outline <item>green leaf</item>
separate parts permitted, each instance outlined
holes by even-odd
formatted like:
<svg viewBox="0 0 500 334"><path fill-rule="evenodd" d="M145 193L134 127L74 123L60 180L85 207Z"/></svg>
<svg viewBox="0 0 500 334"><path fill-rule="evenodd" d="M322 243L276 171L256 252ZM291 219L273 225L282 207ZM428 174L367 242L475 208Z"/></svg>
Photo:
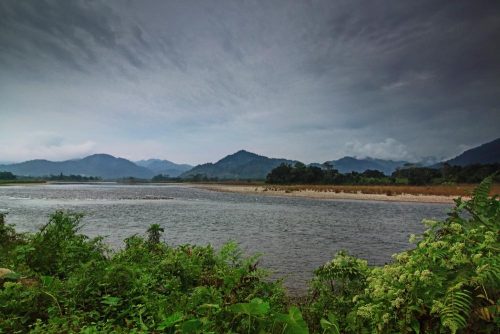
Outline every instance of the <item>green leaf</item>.
<svg viewBox="0 0 500 334"><path fill-rule="evenodd" d="M278 314L277 319L285 323L284 334L308 334L309 332L306 322L304 320L300 311L297 307L293 306L289 309L289 314Z"/></svg>
<svg viewBox="0 0 500 334"><path fill-rule="evenodd" d="M323 318L320 320L320 324L325 333L340 334L338 322L338 320L334 314L329 312L328 316L328 320L327 320Z"/></svg>
<svg viewBox="0 0 500 334"><path fill-rule="evenodd" d="M102 299L101 303L104 304L112 306L116 306L120 304L121 300L121 298L120 297L108 296L103 296Z"/></svg>
<svg viewBox="0 0 500 334"><path fill-rule="evenodd" d="M327 320L323 318L320 320L320 324L323 329L326 330L330 329L332 325L332 323Z"/></svg>
<svg viewBox="0 0 500 334"><path fill-rule="evenodd" d="M199 331L202 327L202 322L198 319L191 319L184 322L180 325L181 332L184 333L195 333Z"/></svg>
<svg viewBox="0 0 500 334"><path fill-rule="evenodd" d="M53 284L54 280L55 279L51 276L42 276L41 279L42 285L45 287L49 287Z"/></svg>
<svg viewBox="0 0 500 334"><path fill-rule="evenodd" d="M471 310L472 300L469 291L449 291L445 297L445 306L441 312L440 311L441 322L445 327L449 328L452 333L456 333L460 329L466 327L467 323L467 319Z"/></svg>
<svg viewBox="0 0 500 334"><path fill-rule="evenodd" d="M252 299L250 303L238 303L233 305L229 307L229 310L234 313L250 315L251 316L259 316L267 314L270 310L270 306L268 302L263 302L260 298Z"/></svg>
<svg viewBox="0 0 500 334"><path fill-rule="evenodd" d="M418 320L414 319L413 320L411 323L411 327L416 334L420 334L420 324Z"/></svg>
<svg viewBox="0 0 500 334"><path fill-rule="evenodd" d="M490 176L488 177L487 177L474 189L473 194L473 203L476 205L484 205L484 204L488 199L488 195L491 188L493 182L493 178Z"/></svg>
<svg viewBox="0 0 500 334"><path fill-rule="evenodd" d="M159 330L163 330L167 328L169 328L180 322L183 318L183 314L180 312L175 312L160 323L157 328Z"/></svg>

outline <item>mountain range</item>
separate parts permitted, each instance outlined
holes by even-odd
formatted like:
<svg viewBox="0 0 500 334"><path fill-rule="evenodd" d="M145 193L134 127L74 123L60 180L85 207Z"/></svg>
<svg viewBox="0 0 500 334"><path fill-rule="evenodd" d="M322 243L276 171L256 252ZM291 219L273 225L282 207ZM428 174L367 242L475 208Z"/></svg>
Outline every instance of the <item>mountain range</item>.
<svg viewBox="0 0 500 334"><path fill-rule="evenodd" d="M183 173L193 168L193 166L188 164L177 164L172 162L168 160L152 159L147 159L149 160L144 160L136 161L135 164L147 168L155 173L155 175L161 174L167 176L173 177L177 177Z"/></svg>
<svg viewBox="0 0 500 334"><path fill-rule="evenodd" d="M193 167L186 164L177 164L167 160L152 159L133 162L127 159L119 158L106 154L95 154L84 158L57 162L45 160L34 160L18 163L0 165L0 171L8 171L16 175L38 177L62 174L71 175L93 176L108 180L130 177L149 179L156 175L160 174L189 179L198 176L222 179L264 179L271 170L283 163L288 164L296 164L296 160L270 158L243 150L241 150L214 163L206 163ZM343 173L354 171L362 172L368 169L379 170L389 175L398 168L404 167L407 162L368 158L361 159L353 157L344 157L340 159L328 161L336 169ZM444 163L463 166L478 163L500 163L500 138L468 150L454 158L433 166L438 167ZM315 163L311 165L322 166L322 164Z"/></svg>
<svg viewBox="0 0 500 334"><path fill-rule="evenodd" d="M45 160L32 160L20 163L5 165L0 165L0 170L10 172L16 175L38 177L63 174L68 175L78 175L99 177L103 179L115 179L133 176L134 177L148 179L154 176L154 172L145 167L139 166L128 160L121 158L117 158L107 154L95 154L84 158L57 162Z"/></svg>
<svg viewBox="0 0 500 334"><path fill-rule="evenodd" d="M405 161L398 161L388 160L369 158L360 159L353 157L343 157L343 158L336 160L329 161L330 164L341 173L348 173L353 171L361 173L368 169L373 170L378 170L382 172L387 175L391 174L398 168L402 167L409 162Z"/></svg>

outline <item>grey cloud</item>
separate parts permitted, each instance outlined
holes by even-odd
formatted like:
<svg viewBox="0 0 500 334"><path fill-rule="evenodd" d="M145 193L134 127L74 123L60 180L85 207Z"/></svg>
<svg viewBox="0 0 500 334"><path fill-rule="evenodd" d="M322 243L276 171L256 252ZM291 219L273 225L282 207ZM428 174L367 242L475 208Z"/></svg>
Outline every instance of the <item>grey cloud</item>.
<svg viewBox="0 0 500 334"><path fill-rule="evenodd" d="M322 160L337 158L347 142L355 143L361 152L383 155L377 148L391 146L385 141L391 137L406 156L450 155L461 145L476 144L498 136L500 89L500 46L500 3L496 1L384 1L370 2L354 0L320 1L83 1L7 1L0 2L0 95L17 87L34 87L22 94L3 97L5 114L25 113L30 115L66 113L115 124L113 136L131 144L136 136L152 141L171 141L198 142L193 135L224 146L248 143L264 151L273 151L267 146L289 143L289 148L274 148L297 159ZM30 95L40 104L31 111L20 95ZM305 149L302 142L315 140L317 148ZM108 141L112 135L94 132L92 136ZM32 81L49 86L42 95ZM84 99L86 95L92 96L92 106ZM242 141L232 140L240 132Z"/></svg>
<svg viewBox="0 0 500 334"><path fill-rule="evenodd" d="M137 36L125 31L120 19L106 3L95 1L85 1L39 0L23 1L7 0L0 4L1 27L0 34L0 44L3 50L0 60L0 64L11 63L19 55L23 55L21 59L26 66L39 71L50 70L50 62L52 58L58 67L62 66L83 71L93 67L101 60L103 52L115 52L131 64L138 67L142 63L128 45L124 44L123 35L129 35L140 42L145 42ZM49 60L48 64L42 61L45 59Z"/></svg>

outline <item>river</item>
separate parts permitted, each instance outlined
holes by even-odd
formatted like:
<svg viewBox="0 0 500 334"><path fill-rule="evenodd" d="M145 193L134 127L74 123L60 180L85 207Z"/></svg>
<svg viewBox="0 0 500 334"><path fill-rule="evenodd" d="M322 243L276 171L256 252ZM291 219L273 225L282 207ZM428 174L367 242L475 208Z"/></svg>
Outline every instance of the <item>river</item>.
<svg viewBox="0 0 500 334"><path fill-rule="evenodd" d="M260 265L271 270L273 277L283 277L287 286L293 291L304 291L314 269L331 259L336 252L343 249L354 255L366 259L371 264L378 265L390 262L392 254L412 247L408 242L409 234L423 232L422 218L443 219L452 207L448 204L408 203L344 200L324 200L214 192L187 185L177 185L54 184L44 185L0 186L0 210L8 210L7 223L15 224L18 231L34 231L48 221L48 215L58 209L70 210L85 213L82 232L90 236L105 235L107 241L115 247L121 247L123 239L134 234L144 234L150 224L158 223L166 230L162 238L168 245L191 244L205 245L209 243L217 247L230 240L236 240L246 254L262 253Z"/></svg>

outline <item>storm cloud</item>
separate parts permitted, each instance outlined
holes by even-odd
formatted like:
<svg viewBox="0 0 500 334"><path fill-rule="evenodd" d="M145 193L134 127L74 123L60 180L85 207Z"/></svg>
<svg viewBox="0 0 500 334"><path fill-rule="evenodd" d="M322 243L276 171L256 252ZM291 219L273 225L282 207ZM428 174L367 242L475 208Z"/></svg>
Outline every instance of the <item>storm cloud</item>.
<svg viewBox="0 0 500 334"><path fill-rule="evenodd" d="M213 161L240 148L275 157L285 157L307 162L332 160L347 155L416 160L431 156L445 158L500 136L500 1L355 1L96 1L7 0L0 2L0 161L16 161L35 158L68 159L98 152L104 152L132 159L156 157L182 162L197 163Z"/></svg>

